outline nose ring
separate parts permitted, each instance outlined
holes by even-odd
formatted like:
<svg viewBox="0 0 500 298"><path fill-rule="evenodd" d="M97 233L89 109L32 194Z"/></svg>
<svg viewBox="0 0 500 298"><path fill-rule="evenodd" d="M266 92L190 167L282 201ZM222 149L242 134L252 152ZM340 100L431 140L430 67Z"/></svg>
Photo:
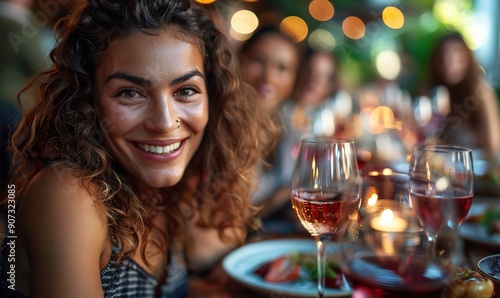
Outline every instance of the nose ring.
<svg viewBox="0 0 500 298"><path fill-rule="evenodd" d="M177 129L179 129L181 125L180 119L179 121L178 119L176 120L177 124Z"/></svg>

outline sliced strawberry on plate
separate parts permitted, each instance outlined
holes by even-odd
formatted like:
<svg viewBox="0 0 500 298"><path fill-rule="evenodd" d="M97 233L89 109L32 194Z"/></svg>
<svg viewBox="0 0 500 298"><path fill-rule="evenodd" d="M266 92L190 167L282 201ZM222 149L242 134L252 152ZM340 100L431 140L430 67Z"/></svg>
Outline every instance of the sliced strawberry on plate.
<svg viewBox="0 0 500 298"><path fill-rule="evenodd" d="M264 278L268 271L270 266L271 262L268 262L264 263L255 270L254 273L258 275L263 278Z"/></svg>
<svg viewBox="0 0 500 298"><path fill-rule="evenodd" d="M270 282L278 282L295 281L299 278L300 266L294 263L290 255L284 255L272 261L269 265L269 267L264 277L265 281Z"/></svg>

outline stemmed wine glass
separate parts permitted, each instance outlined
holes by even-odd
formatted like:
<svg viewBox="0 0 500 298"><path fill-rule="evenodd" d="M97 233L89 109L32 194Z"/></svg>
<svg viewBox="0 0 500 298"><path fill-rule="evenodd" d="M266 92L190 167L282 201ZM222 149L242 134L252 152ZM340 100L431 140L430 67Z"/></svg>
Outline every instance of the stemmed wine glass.
<svg viewBox="0 0 500 298"><path fill-rule="evenodd" d="M318 290L318 297L323 297L325 285L326 255L326 248L328 243L340 228L348 222L349 214L357 214L359 206L359 197L360 187L354 141L350 140L323 138L317 138L306 138L301 141L300 148L291 179L292 190L291 195L292 206L302 224L315 239L317 244Z"/></svg>
<svg viewBox="0 0 500 298"><path fill-rule="evenodd" d="M436 251L436 233L441 229L457 229L469 212L472 203L474 174L473 169L472 150L463 147L448 145L423 145L414 148L410 162L410 198L420 222L427 234L428 246L428 254L434 258Z"/></svg>

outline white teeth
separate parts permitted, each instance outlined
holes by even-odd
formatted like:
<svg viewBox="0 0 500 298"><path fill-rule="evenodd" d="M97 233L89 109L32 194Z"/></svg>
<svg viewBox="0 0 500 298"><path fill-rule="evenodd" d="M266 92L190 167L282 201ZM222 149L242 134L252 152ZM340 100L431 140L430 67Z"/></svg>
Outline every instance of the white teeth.
<svg viewBox="0 0 500 298"><path fill-rule="evenodd" d="M144 144L137 144L140 149L144 151L149 153L162 154L168 154L176 150L180 147L181 143L182 142L176 142L176 143L165 146L159 146Z"/></svg>

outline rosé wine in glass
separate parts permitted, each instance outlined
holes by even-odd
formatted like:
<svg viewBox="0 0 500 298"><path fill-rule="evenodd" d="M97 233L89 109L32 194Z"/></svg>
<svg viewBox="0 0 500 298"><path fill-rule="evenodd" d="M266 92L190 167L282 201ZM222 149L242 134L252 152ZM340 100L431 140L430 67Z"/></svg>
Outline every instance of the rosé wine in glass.
<svg viewBox="0 0 500 298"><path fill-rule="evenodd" d="M311 191L299 191L292 194L292 206L302 224L312 236L327 235L333 236L338 230L343 225L348 221L348 216L359 209L359 197L352 200L342 200L343 193L325 192L314 190Z"/></svg>
<svg viewBox="0 0 500 298"><path fill-rule="evenodd" d="M291 195L292 206L305 229L315 238L317 246L318 290L318 297L323 297L325 282L326 249L328 242L332 240L339 230L348 222L350 217L358 212L360 188L355 148L352 140L326 138L307 138L302 140L294 167L291 179L292 190Z"/></svg>

